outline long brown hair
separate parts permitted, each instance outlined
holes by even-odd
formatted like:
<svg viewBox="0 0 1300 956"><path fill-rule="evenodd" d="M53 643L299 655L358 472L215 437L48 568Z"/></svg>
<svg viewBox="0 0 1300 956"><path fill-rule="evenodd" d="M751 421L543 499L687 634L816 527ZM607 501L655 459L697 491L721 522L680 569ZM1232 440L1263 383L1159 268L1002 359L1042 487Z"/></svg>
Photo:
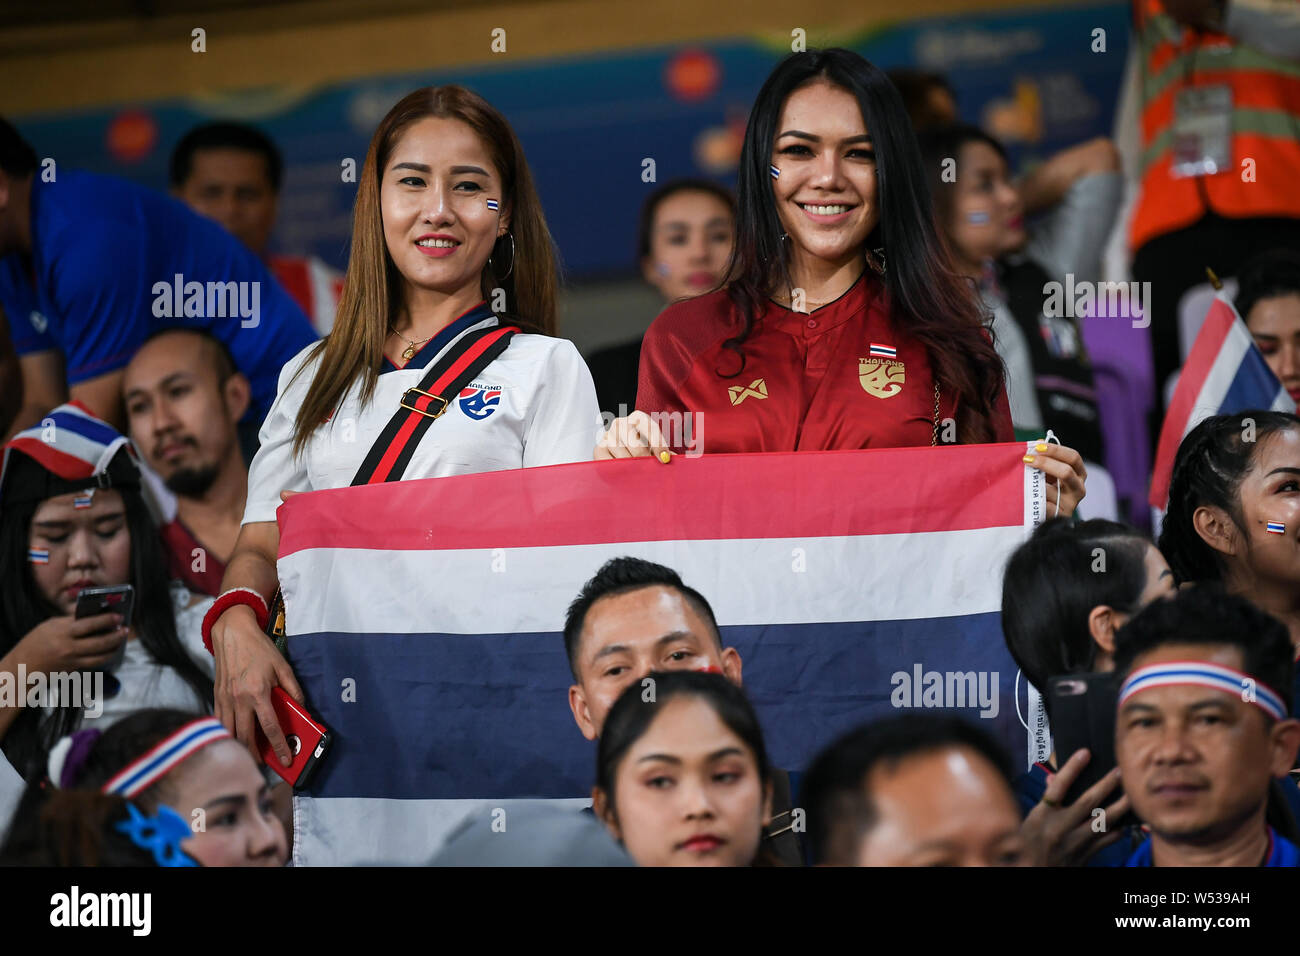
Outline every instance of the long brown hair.
<svg viewBox="0 0 1300 956"><path fill-rule="evenodd" d="M456 84L416 89L396 103L377 127L369 145L355 201L350 255L344 286L331 333L310 354L320 362L295 420L293 453L300 454L319 425L333 413L356 380L361 379L360 402L369 402L377 383L385 339L403 307L401 277L386 247L379 190L383 172L399 139L414 122L430 117L456 119L470 127L481 139L503 181L502 212L509 214L514 243L506 236L499 237L481 277L482 296L489 298L494 288L504 289L512 323L536 333L554 335L556 326L557 261L552 240L522 147L504 116L477 94Z"/></svg>
<svg viewBox="0 0 1300 956"><path fill-rule="evenodd" d="M770 156L782 107L788 96L806 83L822 78L855 95L875 150L881 219L865 243L867 249L884 247L887 265L884 283L894 322L926 347L934 377L961 401L956 433L960 443L992 442L995 435L994 406L1003 388L1003 365L984 327L984 313L972 282L956 273L936 229L919 148L899 94L884 73L857 54L843 49L811 50L790 55L774 69L759 92L748 121L738 175L737 241L729 269L728 294L740 319L740 332L723 345L739 354L741 371L744 367L743 344L778 281L789 285L788 254L770 183Z"/></svg>

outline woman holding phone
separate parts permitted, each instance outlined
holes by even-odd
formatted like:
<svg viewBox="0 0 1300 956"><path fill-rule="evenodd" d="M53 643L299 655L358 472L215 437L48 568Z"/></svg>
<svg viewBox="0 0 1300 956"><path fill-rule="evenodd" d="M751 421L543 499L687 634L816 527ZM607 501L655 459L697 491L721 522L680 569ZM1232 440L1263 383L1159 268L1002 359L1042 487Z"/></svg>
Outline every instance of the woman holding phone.
<svg viewBox="0 0 1300 956"><path fill-rule="evenodd" d="M700 413L705 452L820 450L1009 441L1013 439L1001 364L987 331L975 288L954 270L936 233L921 155L899 95L884 73L850 50L833 49L792 54L769 75L750 113L738 174L737 244L723 289L669 307L656 319L644 339L636 413L615 422L596 447L595 458L620 458L680 451L684 443L661 431L654 418L661 413ZM1084 493L1086 471L1076 451L1042 443L1025 459L1059 490L1059 514L1071 514Z"/></svg>
<svg viewBox="0 0 1300 956"><path fill-rule="evenodd" d="M270 701L276 685L301 703L304 697L287 662L264 633L269 603L277 588L277 507L286 494L403 478L426 478L587 460L601 424L590 374L572 342L554 337L557 275L550 235L522 148L505 118L481 97L457 85L418 89L399 101L380 123L371 140L358 186L348 272L331 335L297 355L281 372L278 394L260 433L261 448L250 467L247 504L239 537L216 602L203 624L216 661L216 714L256 754L255 731L259 725L285 767L291 754ZM436 389L434 378L462 376L463 387Z"/></svg>
<svg viewBox="0 0 1300 956"><path fill-rule="evenodd" d="M0 673L28 675L26 694L34 674L44 674L51 699L55 686L70 686L60 678L77 677L83 690L79 700L60 700L57 706L0 706L0 744L13 767L28 780L43 772L46 754L58 739L83 725L103 729L140 708L166 706L209 712L213 701L212 662L200 643L200 621L209 601L169 582L166 561L140 469L127 438L74 403L48 412L41 424L17 434L5 445L0 485L0 621ZM77 618L78 598L84 590L130 584L133 608L128 617L111 611Z"/></svg>

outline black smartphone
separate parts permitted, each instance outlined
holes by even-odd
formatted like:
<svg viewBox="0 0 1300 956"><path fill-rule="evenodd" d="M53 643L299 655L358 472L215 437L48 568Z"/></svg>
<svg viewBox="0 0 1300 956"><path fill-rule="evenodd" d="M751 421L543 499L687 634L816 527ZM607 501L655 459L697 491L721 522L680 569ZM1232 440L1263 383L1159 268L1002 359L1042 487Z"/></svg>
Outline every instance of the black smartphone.
<svg viewBox="0 0 1300 956"><path fill-rule="evenodd" d="M1113 674L1095 673L1051 678L1048 683L1050 723L1058 769L1078 750L1087 747L1092 758L1064 798L1064 803L1071 803L1116 766L1114 747L1117 689ZM1118 791L1105 799L1107 804L1118 798Z"/></svg>
<svg viewBox="0 0 1300 956"><path fill-rule="evenodd" d="M77 620L110 612L119 613L122 617L124 626L131 626L134 600L134 587L129 584L104 587L86 588L79 592L74 616ZM120 686L112 673L122 665L126 651L126 641L123 640L112 659L99 668L104 672L108 688L108 696L115 696Z"/></svg>
<svg viewBox="0 0 1300 956"><path fill-rule="evenodd" d="M126 625L130 625L134 599L134 587L128 584L114 586L85 588L79 592L75 612L75 618L81 619L105 613L114 612L121 614Z"/></svg>

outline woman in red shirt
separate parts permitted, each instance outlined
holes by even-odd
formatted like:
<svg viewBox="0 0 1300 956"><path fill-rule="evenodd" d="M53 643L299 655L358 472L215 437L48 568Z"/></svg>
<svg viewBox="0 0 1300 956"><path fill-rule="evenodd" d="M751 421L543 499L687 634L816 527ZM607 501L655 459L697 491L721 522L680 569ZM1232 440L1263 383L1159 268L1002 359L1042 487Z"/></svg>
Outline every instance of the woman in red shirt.
<svg viewBox="0 0 1300 956"><path fill-rule="evenodd" d="M743 452L872 448L1014 440L1000 361L984 326L984 314L973 285L955 272L936 232L919 149L900 97L884 73L850 50L834 49L793 54L768 77L750 114L738 175L737 243L723 288L665 308L644 337L636 413L614 423L595 451L595 458L634 457L671 451ZM1042 443L1026 459L1060 489L1059 512L1070 515L1083 495L1086 471L1076 451Z"/></svg>

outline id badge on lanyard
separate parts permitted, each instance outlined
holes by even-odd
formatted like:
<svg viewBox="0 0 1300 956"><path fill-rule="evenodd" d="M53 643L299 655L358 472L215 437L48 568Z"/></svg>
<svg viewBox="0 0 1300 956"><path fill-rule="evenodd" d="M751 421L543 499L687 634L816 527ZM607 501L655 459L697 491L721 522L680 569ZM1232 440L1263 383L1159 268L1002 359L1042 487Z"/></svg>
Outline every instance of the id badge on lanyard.
<svg viewBox="0 0 1300 956"><path fill-rule="evenodd" d="M1232 94L1228 85L1210 85L1182 89L1175 96L1171 172L1175 178L1210 175L1229 169L1231 165L1231 128Z"/></svg>

